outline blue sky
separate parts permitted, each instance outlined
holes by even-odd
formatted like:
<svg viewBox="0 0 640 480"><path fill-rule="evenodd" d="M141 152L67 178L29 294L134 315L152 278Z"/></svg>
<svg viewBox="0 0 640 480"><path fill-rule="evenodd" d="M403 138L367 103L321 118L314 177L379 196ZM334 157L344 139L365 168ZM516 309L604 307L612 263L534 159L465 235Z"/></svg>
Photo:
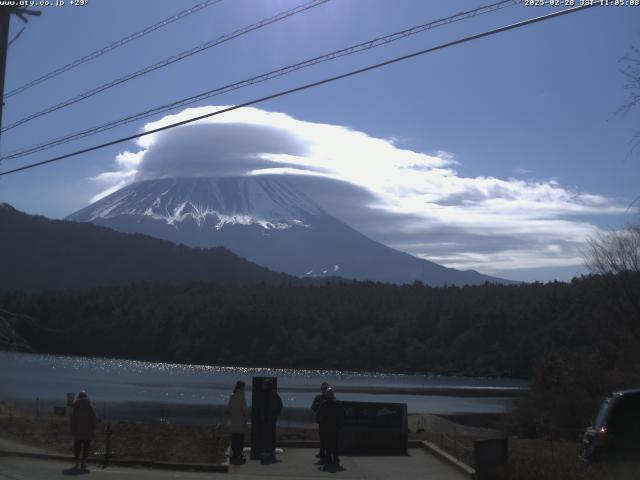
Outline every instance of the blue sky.
<svg viewBox="0 0 640 480"><path fill-rule="evenodd" d="M304 171L310 163L372 195L366 202L357 194L348 212L331 203L331 192L319 192L329 210L366 234L389 245L449 266L525 280L567 279L582 271L579 250L589 233L619 228L638 216L631 204L639 194L640 156L631 154L631 138L640 127L640 111L614 117L627 95L620 59L640 44L640 7L598 7L441 51L335 83L261 104L234 117L241 137L244 126L257 124L286 130L311 146L316 156L295 159ZM2 134L2 153L63 135L357 43L489 3L474 1L335 0L246 35ZM4 125L122 75L305 2L277 0L225 0L7 100L4 110ZM6 91L192 5L196 1L90 0L85 7L42 7L43 15L33 19L8 51ZM151 153L152 142L126 143L0 179L0 199L28 212L61 218L86 205L95 196L138 174L138 166L121 160ZM340 59L192 105L205 109L212 105L232 105L464 36L546 13L554 9L519 5L436 29L367 52ZM1 171L149 128L149 122L168 123L164 114L18 160L4 160ZM225 153L203 144L202 153L215 173L217 157ZM406 170L408 160L425 163L410 176L393 173ZM185 119L189 114L181 109L169 113ZM12 37L23 24L12 20ZM264 111L282 113L277 119L263 115ZM176 158L174 174L185 174ZM179 135L170 133L165 140L179 142Z"/></svg>

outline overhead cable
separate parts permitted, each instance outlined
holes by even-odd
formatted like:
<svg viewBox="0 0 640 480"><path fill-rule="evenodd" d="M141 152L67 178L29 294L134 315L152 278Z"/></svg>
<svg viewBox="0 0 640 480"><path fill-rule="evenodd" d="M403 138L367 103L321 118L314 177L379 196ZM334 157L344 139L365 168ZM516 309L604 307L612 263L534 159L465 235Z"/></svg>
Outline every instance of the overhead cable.
<svg viewBox="0 0 640 480"><path fill-rule="evenodd" d="M4 96L5 100L13 96L23 92L33 87L105 54L131 42L145 36L174 22L203 9L221 2L223 0L208 0L162 20L137 32L136 32L69 63L53 70L8 92Z"/></svg>
<svg viewBox="0 0 640 480"><path fill-rule="evenodd" d="M235 90L246 87L288 74L318 64L374 48L432 29L452 23L495 11L521 3L524 0L505 0L447 17L439 19L360 43L309 59L240 81L184 98L100 125L70 134L36 145L9 152L0 158L0 161L22 157L92 135L99 133L145 118L182 107Z"/></svg>
<svg viewBox="0 0 640 480"><path fill-rule="evenodd" d="M132 140L222 114L245 107L260 103L353 76L433 52L493 35L544 21L567 14L575 13L601 4L593 3L561 10L560 11L529 19L459 39L388 60L380 63L375 64L293 88L216 111L171 124L90 147L7 171L0 172L0 176L7 175L48 164L121 143Z"/></svg>
<svg viewBox="0 0 640 480"><path fill-rule="evenodd" d="M2 133L17 127L35 119L84 100L116 86L154 71L226 42L255 30L259 29L292 16L323 4L331 0L311 0L311 1L294 8L265 19L253 24L228 34L221 36L216 39L197 46L161 61L147 66L141 69L118 78L37 112L29 115L8 125L0 130Z"/></svg>

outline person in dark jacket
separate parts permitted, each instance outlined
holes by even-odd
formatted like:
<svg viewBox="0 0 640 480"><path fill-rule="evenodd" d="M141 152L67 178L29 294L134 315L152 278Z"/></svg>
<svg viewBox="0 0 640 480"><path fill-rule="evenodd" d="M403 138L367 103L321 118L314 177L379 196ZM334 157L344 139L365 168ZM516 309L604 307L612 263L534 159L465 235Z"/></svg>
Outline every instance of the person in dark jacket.
<svg viewBox="0 0 640 480"><path fill-rule="evenodd" d="M329 384L326 382L321 383L321 393L316 396L313 401L311 408L315 414L318 425L320 445L320 452L315 456L321 459L321 460L325 458L326 454L326 444L325 435L323 429L321 428L318 413L323 402L324 402L326 390L329 388Z"/></svg>
<svg viewBox="0 0 640 480"><path fill-rule="evenodd" d="M87 467L88 456L91 444L91 440L95 438L95 431L97 424L97 417L85 391L81 391L78 396L77 400L73 403L71 411L70 422L71 432L74 438L75 468L78 468L81 450L82 452L82 463L81 467L84 471Z"/></svg>
<svg viewBox="0 0 640 480"><path fill-rule="evenodd" d="M320 427L324 432L326 444L326 463L339 464L338 447L339 433L345 413L344 407L335 399L335 395L332 388L327 388L325 395L325 400L321 405L318 414Z"/></svg>
<svg viewBox="0 0 640 480"><path fill-rule="evenodd" d="M263 431L262 451L264 452L263 461L275 461L276 431L276 424L278 416L280 415L283 407L281 398L273 388L273 383L267 379L262 384L264 398L264 402L260 414L260 420L262 423Z"/></svg>

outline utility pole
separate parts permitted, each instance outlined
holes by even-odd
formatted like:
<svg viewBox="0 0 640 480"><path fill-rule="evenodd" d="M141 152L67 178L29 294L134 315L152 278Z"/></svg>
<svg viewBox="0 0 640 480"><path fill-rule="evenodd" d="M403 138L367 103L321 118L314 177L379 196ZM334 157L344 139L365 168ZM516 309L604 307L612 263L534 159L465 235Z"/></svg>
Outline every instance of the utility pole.
<svg viewBox="0 0 640 480"><path fill-rule="evenodd" d="M5 72L8 43L11 9L6 7L0 8L0 129L2 126L2 112L4 104L4 94Z"/></svg>
<svg viewBox="0 0 640 480"><path fill-rule="evenodd" d="M9 41L8 39L9 35L10 19L12 14L17 15L23 22L27 23L28 21L26 15L35 16L41 15L40 11L31 10L24 7L12 6L2 6L0 9L0 129L2 126L2 114L4 103L4 88L5 78L6 60ZM1 138L1 131L0 133L0 140Z"/></svg>

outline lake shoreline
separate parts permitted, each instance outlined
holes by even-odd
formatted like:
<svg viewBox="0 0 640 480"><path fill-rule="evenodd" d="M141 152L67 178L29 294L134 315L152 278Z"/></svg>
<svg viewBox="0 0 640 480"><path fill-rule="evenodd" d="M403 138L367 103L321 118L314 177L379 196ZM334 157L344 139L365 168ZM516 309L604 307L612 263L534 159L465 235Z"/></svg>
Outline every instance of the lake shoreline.
<svg viewBox="0 0 640 480"><path fill-rule="evenodd" d="M532 379L512 375L508 372L498 373L494 371L490 374L474 372L462 372L455 370L439 370L431 371L400 369L389 369L379 368L374 370L356 368L345 370L338 370L317 365L305 366L290 366L283 364L264 365L244 364L228 364L224 365L202 364L196 364L174 360L130 357L126 356L113 356L109 357L87 353L71 353L9 350L0 347L0 353L12 353L53 356L71 358L88 358L96 360L113 360L129 362L140 362L158 364L184 366L199 368L242 369L253 372L276 371L288 372L290 371L321 372L329 374L352 374L356 375L367 374L394 375L421 376L432 378L444 377L464 379L509 380L528 383Z"/></svg>

